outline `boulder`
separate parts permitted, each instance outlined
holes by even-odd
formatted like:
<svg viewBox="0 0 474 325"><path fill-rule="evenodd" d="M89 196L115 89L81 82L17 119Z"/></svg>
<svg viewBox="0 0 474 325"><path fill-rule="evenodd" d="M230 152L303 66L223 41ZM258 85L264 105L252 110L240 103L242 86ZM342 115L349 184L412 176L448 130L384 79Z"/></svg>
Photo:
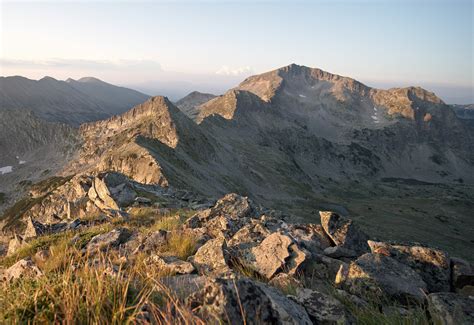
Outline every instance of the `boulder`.
<svg viewBox="0 0 474 325"><path fill-rule="evenodd" d="M426 299L427 286L419 274L406 265L399 262L393 258L378 254L367 253L361 256L355 261L351 262L348 267L341 267L336 277L336 285L340 286L351 293L362 297L367 296L373 296L384 299L388 297L406 303L411 301L422 302Z"/></svg>
<svg viewBox="0 0 474 325"><path fill-rule="evenodd" d="M312 324L304 308L284 296L274 288L267 287L266 285L254 282L249 279L243 278L241 279L230 280L218 279L210 280L203 289L195 293L188 298L188 303L205 319L209 322L222 322L232 324Z"/></svg>
<svg viewBox="0 0 474 325"><path fill-rule="evenodd" d="M356 257L357 253L353 250L340 246L335 246L331 247L327 247L324 251L324 254L332 258L347 258Z"/></svg>
<svg viewBox="0 0 474 325"><path fill-rule="evenodd" d="M34 256L34 260L37 262L44 262L49 258L51 254L49 249L42 249L38 251L37 251L35 255Z"/></svg>
<svg viewBox="0 0 474 325"><path fill-rule="evenodd" d="M466 261L459 258L451 258L452 278L452 286L454 290L459 291L463 290L463 288L470 287L474 287L474 266L470 263Z"/></svg>
<svg viewBox="0 0 474 325"><path fill-rule="evenodd" d="M474 324L474 298L464 296L454 293L446 293L433 293L428 296L428 310L435 324L458 325L466 325Z"/></svg>
<svg viewBox="0 0 474 325"><path fill-rule="evenodd" d="M248 223L249 219L253 210L248 199L233 193L232 194L228 194L219 200L214 207L199 212L187 220L185 225L190 228L195 228L206 227L208 234L215 238L222 237L228 239L234 235L238 230Z"/></svg>
<svg viewBox="0 0 474 325"><path fill-rule="evenodd" d="M261 221L252 219L248 224L244 226L236 232L228 242L228 246L238 250L242 250L250 248L256 246L263 241L266 237L270 235L270 231L262 225Z"/></svg>
<svg viewBox="0 0 474 325"><path fill-rule="evenodd" d="M189 274L196 270L193 265L189 262L183 261L178 258L174 256L163 256L153 255L148 258L146 262L151 262L157 265L164 271L168 273L175 274Z"/></svg>
<svg viewBox="0 0 474 325"><path fill-rule="evenodd" d="M270 285L277 288L286 293L288 293L288 291L292 291L299 287L302 287L302 285L300 281L299 281L294 277L290 275L283 273L279 273L271 279L268 283Z"/></svg>
<svg viewBox="0 0 474 325"><path fill-rule="evenodd" d="M370 248L373 253L389 256L410 267L418 273L427 285L429 292L446 292L450 291L450 280L451 276L450 263L450 259L446 253L440 250L427 247L417 246L397 245L393 245L382 242L369 241L368 242Z"/></svg>
<svg viewBox="0 0 474 325"><path fill-rule="evenodd" d="M31 217L27 217L26 222L26 228L24 233L22 237L25 240L43 235L47 232L47 227L41 223L32 219Z"/></svg>
<svg viewBox="0 0 474 325"><path fill-rule="evenodd" d="M320 211L321 225L327 234L332 240L336 246L341 246L353 250L359 255L369 252L369 247L367 243L368 236L355 225L352 220L341 216L333 212L327 211Z"/></svg>
<svg viewBox="0 0 474 325"><path fill-rule="evenodd" d="M25 277L29 277L36 278L42 276L43 274L42 272L30 258L26 258L21 260L20 260L10 267L4 271L3 278L4 276L4 280L9 281Z"/></svg>
<svg viewBox="0 0 474 325"><path fill-rule="evenodd" d="M160 281L161 285L174 296L176 296L184 300L186 298L192 294L199 291L203 289L208 282L208 277L195 274L186 274L184 275L180 275L161 277L159 281Z"/></svg>
<svg viewBox="0 0 474 325"><path fill-rule="evenodd" d="M166 244L168 235L167 236L167 231L163 230L160 230L152 232L143 240L142 250L147 253L159 250L162 246Z"/></svg>
<svg viewBox="0 0 474 325"><path fill-rule="evenodd" d="M334 283L335 280L341 266L343 266L347 268L348 264L346 262L323 255L313 255L311 261L312 262L305 266L303 271L307 277L313 277Z"/></svg>
<svg viewBox="0 0 474 325"><path fill-rule="evenodd" d="M201 274L211 274L221 276L230 276L232 272L228 265L229 257L227 250L227 246L225 240L222 238L215 238L207 242L199 248L194 256L190 258L190 260Z"/></svg>
<svg viewBox="0 0 474 325"><path fill-rule="evenodd" d="M13 238L9 241L8 247L7 256L10 256L16 252L23 244L23 239L19 236L15 234Z"/></svg>
<svg viewBox="0 0 474 325"><path fill-rule="evenodd" d="M105 251L112 248L116 248L125 243L132 235L131 231L125 228L117 228L107 233L101 234L94 236L86 246L86 250L89 252L101 251Z"/></svg>
<svg viewBox="0 0 474 325"><path fill-rule="evenodd" d="M309 224L298 224L294 225L289 225L289 233L297 243L299 247L304 248L312 254L321 254L323 250L331 246L331 241L325 232L321 225Z"/></svg>
<svg viewBox="0 0 474 325"><path fill-rule="evenodd" d="M263 276L269 279L279 272L285 271L289 274L294 274L302 263L306 260L306 253L298 248L297 246L290 237L281 233L273 233L262 241L260 245L256 246L244 253L243 257L246 263Z"/></svg>
<svg viewBox="0 0 474 325"><path fill-rule="evenodd" d="M326 294L316 291L308 289L298 289L296 297L294 298L299 304L303 306L310 317L313 324L350 324L355 323L353 316L349 313L341 302L335 298Z"/></svg>

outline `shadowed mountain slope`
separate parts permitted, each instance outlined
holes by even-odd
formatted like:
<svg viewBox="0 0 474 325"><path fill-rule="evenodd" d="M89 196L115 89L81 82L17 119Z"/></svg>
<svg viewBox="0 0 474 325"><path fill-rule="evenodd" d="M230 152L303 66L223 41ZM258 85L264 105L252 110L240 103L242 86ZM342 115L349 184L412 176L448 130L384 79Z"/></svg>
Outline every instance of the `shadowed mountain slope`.
<svg viewBox="0 0 474 325"><path fill-rule="evenodd" d="M77 81L70 79L62 81L49 77L45 77L39 80L32 80L22 77L16 76L14 77L0 77L0 110L7 109L23 109L33 111L38 117L48 121L62 122L77 126L81 123L103 119L115 114L123 113L131 107L146 100L149 96L130 89L115 86L93 78L84 78Z"/></svg>

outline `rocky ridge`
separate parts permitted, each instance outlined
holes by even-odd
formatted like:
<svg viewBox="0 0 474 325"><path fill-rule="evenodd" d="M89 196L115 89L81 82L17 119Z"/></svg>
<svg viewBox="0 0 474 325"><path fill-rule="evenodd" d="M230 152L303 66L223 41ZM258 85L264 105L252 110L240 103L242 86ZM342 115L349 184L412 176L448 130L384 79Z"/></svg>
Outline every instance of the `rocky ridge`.
<svg viewBox="0 0 474 325"><path fill-rule="evenodd" d="M420 245L369 241L367 236L352 220L329 211L320 211L321 225L289 222L294 218L280 216L276 211L268 210L237 194L228 194L216 202L190 193L136 183L119 174L109 173L87 179L76 177L57 187L40 205L29 210L25 232L13 238L8 249L9 267L3 270L3 279L9 283L28 278L39 278L48 276L39 259L46 261L52 256L47 247L42 246L41 257L34 251L29 256L19 255L37 239L63 232L75 234L68 245L74 245L91 229L99 225L112 225L102 232L81 242L80 254L88 257L88 262L97 268L103 263L94 258L101 252L117 258L106 259L108 276L120 278L117 270L138 262L137 251L143 252L147 267L163 271L162 285L181 301L190 306L195 314L208 322L309 324L314 323L351 324L356 322L356 317L348 306L348 300L356 302L358 306L368 306L366 299L376 297L382 309L391 304L396 304L407 312L413 303L427 309L432 320L447 324L455 323L468 324L474 320L474 299L471 295L474 282L473 267L469 262L451 257L441 250ZM135 209L150 209L152 218L158 222L163 219L163 211L171 212L173 208L190 209L187 217L170 217L180 221L175 227L143 232L132 225ZM174 236L193 239L195 245L187 256L165 249ZM70 195L66 209L58 210L60 197ZM158 322L154 314L143 311L140 315L152 323ZM73 208L71 202L81 203Z"/></svg>

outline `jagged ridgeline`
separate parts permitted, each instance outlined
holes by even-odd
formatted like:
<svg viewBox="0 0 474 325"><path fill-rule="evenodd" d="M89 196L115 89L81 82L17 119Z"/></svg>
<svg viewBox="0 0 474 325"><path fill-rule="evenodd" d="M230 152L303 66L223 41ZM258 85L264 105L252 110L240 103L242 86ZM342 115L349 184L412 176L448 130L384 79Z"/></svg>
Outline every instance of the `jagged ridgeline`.
<svg viewBox="0 0 474 325"><path fill-rule="evenodd" d="M293 65L249 78L221 96L193 93L174 104L165 97L153 97L122 114L79 126L71 152L61 161L62 171L34 185L24 184L29 193L6 210L2 217L5 291L13 284L31 280L42 288L70 283L59 291L80 290L98 279L117 292L133 292L133 299L117 300L123 308L105 303L108 294L78 298L69 304L79 311L93 303L103 307L102 316L73 312L73 322L92 319L101 324L114 315L118 321L161 322L293 323L355 323L370 318L385 322L472 322L472 274L474 187L474 134L471 124L429 91L415 87L378 90L357 81L316 69ZM49 303L54 297L44 293L44 308L28 300L1 298L6 315L22 321L47 319L53 314L68 322L62 304ZM25 284L23 297L34 296Z"/></svg>

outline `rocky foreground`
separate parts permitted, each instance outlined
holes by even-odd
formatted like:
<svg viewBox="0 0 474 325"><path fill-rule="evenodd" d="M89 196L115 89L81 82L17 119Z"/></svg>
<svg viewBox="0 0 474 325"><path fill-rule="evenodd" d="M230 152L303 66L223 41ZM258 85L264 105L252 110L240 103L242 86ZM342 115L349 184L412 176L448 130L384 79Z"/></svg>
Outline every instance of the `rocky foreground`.
<svg viewBox="0 0 474 325"><path fill-rule="evenodd" d="M39 187L31 194L35 204L27 203L22 213L26 228L10 226L14 234L0 263L3 268L0 298L0 319L4 322L73 322L120 323L129 321L143 324L172 323L299 324L408 323L474 324L474 266L467 261L452 257L443 251L418 244L389 243L371 240L352 220L329 211L320 211L320 224L295 224L293 218L255 205L247 198L234 194L228 194L216 202L191 193L136 183L119 174L109 173L94 177L78 176L62 180L52 185Z"/></svg>

